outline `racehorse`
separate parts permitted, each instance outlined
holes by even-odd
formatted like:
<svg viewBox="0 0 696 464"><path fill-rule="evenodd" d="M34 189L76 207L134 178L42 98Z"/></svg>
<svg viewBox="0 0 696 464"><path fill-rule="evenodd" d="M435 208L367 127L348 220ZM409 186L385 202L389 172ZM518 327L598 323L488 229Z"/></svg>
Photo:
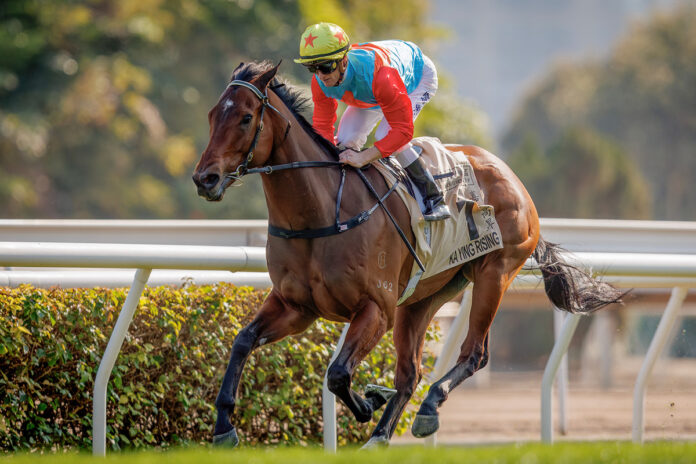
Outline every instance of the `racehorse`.
<svg viewBox="0 0 696 464"><path fill-rule="evenodd" d="M467 155L484 196L493 207L505 247L421 281L408 299L397 308L397 301L408 281L414 258L389 217L393 218L411 246L414 242L408 211L397 195L388 195L390 189L374 167L359 170L338 163L338 148L316 133L300 113L308 101L301 92L275 78L278 67L267 62L240 64L216 105L209 111L210 139L192 175L200 196L210 201L220 201L227 187L247 173L261 172L269 219L267 262L273 288L251 323L240 331L233 344L231 355L215 405L217 413L213 442L235 446L239 440L231 420L244 364L253 349L305 331L318 317L350 324L342 349L327 371L328 388L345 404L360 422L368 422L378 408L387 405L367 444L388 444L404 409L421 378L420 367L426 329L439 307L462 291L469 282L474 282L468 332L455 366L431 386L411 429L419 438L434 433L438 427L438 410L450 391L488 363L488 332L504 293L530 256L534 257L542 273L547 294L555 306L570 312L590 312L621 299L621 292L565 262L558 246L541 239L538 215L533 202L520 180L503 161L482 148L471 146L447 147ZM380 390L362 396L351 389L351 374L391 327L397 355L394 395ZM359 218L342 222L352 224L340 231L340 218Z"/></svg>

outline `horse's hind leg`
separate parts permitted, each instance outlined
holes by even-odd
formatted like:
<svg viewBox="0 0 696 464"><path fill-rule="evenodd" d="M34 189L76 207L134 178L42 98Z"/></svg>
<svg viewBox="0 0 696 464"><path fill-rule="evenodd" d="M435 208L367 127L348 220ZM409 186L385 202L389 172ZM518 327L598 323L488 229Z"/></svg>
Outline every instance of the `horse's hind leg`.
<svg viewBox="0 0 696 464"><path fill-rule="evenodd" d="M238 442L236 431L231 422L231 417L234 411L237 391L243 368L246 361L253 350L262 345L278 341L289 335L302 332L314 321L315 317L306 316L285 305L275 292L271 292L263 304L253 321L239 332L233 344L231 355L215 405L217 409L217 419L214 432L214 443L220 445L235 446Z"/></svg>
<svg viewBox="0 0 696 464"><path fill-rule="evenodd" d="M369 301L356 315L351 322L342 348L337 357L327 371L327 385L330 391L340 398L351 411L359 422L368 422L372 417L373 412L385 404L390 394L378 391L370 395L365 399L351 389L351 380L355 369L366 355L374 348L388 329L388 321L386 316L374 301Z"/></svg>
<svg viewBox="0 0 696 464"><path fill-rule="evenodd" d="M469 331L462 345L460 354L454 367L430 387L428 394L421 406L412 427L412 433L417 437L426 437L439 429L438 408L447 398L449 392L479 369L483 368L488 363L488 331L501 301L504 292L517 274L519 267L508 273L503 268L503 259L494 260L488 255L476 273L476 278L472 295L472 306L470 316Z"/></svg>
<svg viewBox="0 0 696 464"><path fill-rule="evenodd" d="M467 281L460 272L453 279L435 295L403 308L399 308L396 314L393 335L395 345L397 353L397 362L395 380L395 387L397 392L390 400L366 447L377 444L387 444L393 435L403 411L414 392L421 378L420 370L424 340L428 326L434 315L444 303L455 297L466 285Z"/></svg>

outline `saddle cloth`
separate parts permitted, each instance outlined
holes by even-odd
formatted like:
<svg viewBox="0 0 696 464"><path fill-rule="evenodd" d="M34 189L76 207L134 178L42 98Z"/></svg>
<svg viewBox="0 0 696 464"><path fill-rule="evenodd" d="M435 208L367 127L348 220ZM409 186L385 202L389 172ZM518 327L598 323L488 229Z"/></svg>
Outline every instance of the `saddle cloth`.
<svg viewBox="0 0 696 464"><path fill-rule="evenodd" d="M502 239L499 227L495 219L493 206L484 204L484 199L475 177L473 168L463 153L449 151L436 137L420 137L412 140L413 144L422 147L423 151L421 157L444 193L446 202L452 214L452 218L439 221L425 221L419 205L422 201L417 189L410 185L410 181L398 164L388 159L373 164L383 176L390 188L398 178L400 182L396 190L410 212L412 229L416 239L416 252L425 268L423 272L414 260L414 263L409 282L398 302L399 305L412 294L421 278L427 278L503 247Z"/></svg>

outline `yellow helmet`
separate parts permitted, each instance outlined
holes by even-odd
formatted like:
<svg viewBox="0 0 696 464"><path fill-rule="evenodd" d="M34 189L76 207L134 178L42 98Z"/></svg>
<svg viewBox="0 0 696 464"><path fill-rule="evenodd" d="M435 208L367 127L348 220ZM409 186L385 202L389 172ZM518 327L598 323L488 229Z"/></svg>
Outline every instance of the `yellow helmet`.
<svg viewBox="0 0 696 464"><path fill-rule="evenodd" d="M342 58L347 52L350 46L348 35L344 32L342 28L335 24L322 22L308 27L304 32L301 37L299 49L300 58L293 60L297 63L304 64L319 61L337 60Z"/></svg>

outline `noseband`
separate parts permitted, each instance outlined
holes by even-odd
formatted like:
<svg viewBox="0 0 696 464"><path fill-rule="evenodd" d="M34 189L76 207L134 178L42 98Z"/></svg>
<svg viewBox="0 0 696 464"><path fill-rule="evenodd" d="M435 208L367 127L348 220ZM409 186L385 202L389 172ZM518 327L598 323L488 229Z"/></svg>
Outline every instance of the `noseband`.
<svg viewBox="0 0 696 464"><path fill-rule="evenodd" d="M255 86L246 81L238 80L233 80L228 84L227 88L234 86L242 86L252 91L260 100L262 104L259 120L259 123L256 128L255 134L245 159L237 168L234 172L226 175L227 178L231 178L237 180L248 173L248 166L253 158L253 152L258 142L260 134L263 129L263 117L267 106L277 113L287 121L288 125L285 132L286 136L291 126L291 124L279 110L270 104L267 93L263 93Z"/></svg>

